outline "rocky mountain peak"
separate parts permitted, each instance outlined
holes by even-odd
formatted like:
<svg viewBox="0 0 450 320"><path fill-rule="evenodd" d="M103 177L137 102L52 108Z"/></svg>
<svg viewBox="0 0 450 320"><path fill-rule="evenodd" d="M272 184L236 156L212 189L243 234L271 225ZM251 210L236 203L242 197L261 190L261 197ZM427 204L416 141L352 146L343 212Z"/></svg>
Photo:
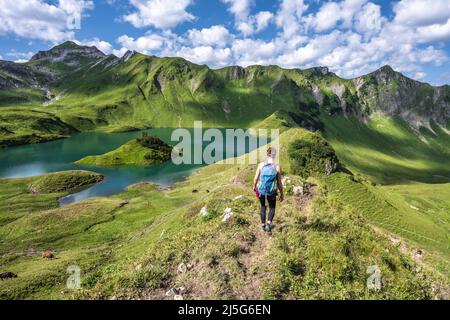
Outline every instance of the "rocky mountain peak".
<svg viewBox="0 0 450 320"><path fill-rule="evenodd" d="M133 50L130 50L126 51L126 52L121 59L121 61L125 62L127 61L137 53L137 52Z"/></svg>
<svg viewBox="0 0 450 320"><path fill-rule="evenodd" d="M376 71L376 72L379 71L377 72L391 73L395 72L393 68L389 65L385 65L383 66Z"/></svg>
<svg viewBox="0 0 450 320"><path fill-rule="evenodd" d="M378 83L385 84L392 80L397 78L404 77L401 73L395 71L392 67L388 65L385 65L370 74L370 75L374 76L377 79Z"/></svg>
<svg viewBox="0 0 450 320"><path fill-rule="evenodd" d="M72 41L67 41L59 45L54 47L49 50L45 51L40 51L32 57L30 61L42 60L46 60L52 63L59 62L73 62L74 59L79 58L90 58L97 59L102 58L106 55L94 46L85 46L79 45Z"/></svg>

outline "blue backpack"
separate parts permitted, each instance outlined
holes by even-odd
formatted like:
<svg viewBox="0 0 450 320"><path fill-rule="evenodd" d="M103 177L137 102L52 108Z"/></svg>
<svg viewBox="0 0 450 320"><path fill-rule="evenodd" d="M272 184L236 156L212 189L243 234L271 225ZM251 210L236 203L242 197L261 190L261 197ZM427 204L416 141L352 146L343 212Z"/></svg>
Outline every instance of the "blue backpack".
<svg viewBox="0 0 450 320"><path fill-rule="evenodd" d="M276 193L277 189L277 175L278 173L275 164L265 163L264 164L262 168L261 167L260 177L258 185L258 191L260 196L270 196Z"/></svg>

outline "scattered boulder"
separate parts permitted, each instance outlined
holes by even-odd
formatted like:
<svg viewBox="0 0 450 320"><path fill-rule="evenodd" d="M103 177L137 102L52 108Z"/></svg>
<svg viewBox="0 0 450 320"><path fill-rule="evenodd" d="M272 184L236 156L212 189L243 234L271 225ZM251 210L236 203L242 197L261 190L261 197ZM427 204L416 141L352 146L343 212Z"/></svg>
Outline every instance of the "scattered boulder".
<svg viewBox="0 0 450 320"><path fill-rule="evenodd" d="M183 300L183 296L181 295L175 295L174 298L174 300Z"/></svg>
<svg viewBox="0 0 450 320"><path fill-rule="evenodd" d="M176 290L175 288L171 288L171 289L167 291L165 295L169 297L169 296L173 296L176 295Z"/></svg>
<svg viewBox="0 0 450 320"><path fill-rule="evenodd" d="M129 205L129 201L127 200L122 201L119 205L119 208L121 208L127 205L128 203Z"/></svg>
<svg viewBox="0 0 450 320"><path fill-rule="evenodd" d="M337 171L338 166L338 162L337 161L333 159L333 160L328 159L325 163L325 174L328 175L329 175Z"/></svg>
<svg viewBox="0 0 450 320"><path fill-rule="evenodd" d="M15 278L19 277L17 275L11 272L2 272L4 273L0 273L0 279L3 280L8 279Z"/></svg>
<svg viewBox="0 0 450 320"><path fill-rule="evenodd" d="M304 189L303 186L293 186L293 189L292 190L294 195L304 194L302 193L304 193Z"/></svg>
<svg viewBox="0 0 450 320"><path fill-rule="evenodd" d="M227 208L224 209L224 214L222 220L222 222L226 222L227 221L231 218L233 214L232 209L227 207Z"/></svg>
<svg viewBox="0 0 450 320"><path fill-rule="evenodd" d="M193 189L192 192L193 193L198 193L198 190L197 189Z"/></svg>
<svg viewBox="0 0 450 320"><path fill-rule="evenodd" d="M287 176L282 178L282 183L283 187L285 187L292 184L292 181L290 177Z"/></svg>
<svg viewBox="0 0 450 320"><path fill-rule="evenodd" d="M187 265L183 262L179 264L177 269L179 273L186 273L188 270Z"/></svg>
<svg viewBox="0 0 450 320"><path fill-rule="evenodd" d="M47 250L42 253L42 258L47 259L53 259L55 258L54 254L50 251Z"/></svg>
<svg viewBox="0 0 450 320"><path fill-rule="evenodd" d="M39 192L35 186L32 185L28 187L30 188L28 189L29 193L34 194L39 194Z"/></svg>
<svg viewBox="0 0 450 320"><path fill-rule="evenodd" d="M282 179L282 183L285 189L286 194L301 195L307 195L311 193L311 188L315 186L315 184L299 179L298 178L292 179L289 177L285 177Z"/></svg>
<svg viewBox="0 0 450 320"><path fill-rule="evenodd" d="M397 247L400 246L401 242L402 241L392 236L389 236L389 239L393 245Z"/></svg>
<svg viewBox="0 0 450 320"><path fill-rule="evenodd" d="M167 291L165 295L168 297L173 296L175 300L182 300L182 296L181 295L186 292L186 288L182 286L181 287L175 288L171 288L171 289ZM178 299L174 297L181 296L181 299Z"/></svg>
<svg viewBox="0 0 450 320"><path fill-rule="evenodd" d="M420 259L422 258L423 252L421 249L416 249L414 252L414 258L419 260Z"/></svg>
<svg viewBox="0 0 450 320"><path fill-rule="evenodd" d="M199 214L200 214L200 216L204 217L208 215L210 213L208 212L206 207L202 207Z"/></svg>

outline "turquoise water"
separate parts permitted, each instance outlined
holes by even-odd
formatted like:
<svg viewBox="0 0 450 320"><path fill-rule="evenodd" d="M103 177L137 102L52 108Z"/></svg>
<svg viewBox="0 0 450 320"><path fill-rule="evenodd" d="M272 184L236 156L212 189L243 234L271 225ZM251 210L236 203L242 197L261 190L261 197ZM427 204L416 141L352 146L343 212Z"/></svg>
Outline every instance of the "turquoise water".
<svg viewBox="0 0 450 320"><path fill-rule="evenodd" d="M97 196L107 196L119 193L132 184L145 181L153 182L161 186L168 186L189 176L203 165L176 165L169 161L160 165L148 166L134 166L130 165L111 167L96 167L77 165L72 163L88 155L98 155L112 150L132 139L140 136L142 132L110 133L90 132L77 134L69 138L45 143L13 147L0 150L0 178L16 178L34 176L52 172L68 170L91 170L102 174L106 177L102 182L82 191L60 199L61 204L66 204ZM152 135L157 136L164 141L171 144L177 144L169 140L173 129L151 129L146 131ZM192 144L206 145L201 141L193 141ZM225 151L220 150L226 158L235 154L225 154Z"/></svg>

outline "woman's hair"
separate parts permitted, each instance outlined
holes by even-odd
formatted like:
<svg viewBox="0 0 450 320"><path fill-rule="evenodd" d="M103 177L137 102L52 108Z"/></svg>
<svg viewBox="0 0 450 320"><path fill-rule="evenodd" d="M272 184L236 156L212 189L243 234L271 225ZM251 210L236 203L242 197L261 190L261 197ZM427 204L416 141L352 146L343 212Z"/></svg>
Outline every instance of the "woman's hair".
<svg viewBox="0 0 450 320"><path fill-rule="evenodd" d="M270 157L275 157L276 155L276 149L271 147L270 146L267 150L267 156Z"/></svg>

